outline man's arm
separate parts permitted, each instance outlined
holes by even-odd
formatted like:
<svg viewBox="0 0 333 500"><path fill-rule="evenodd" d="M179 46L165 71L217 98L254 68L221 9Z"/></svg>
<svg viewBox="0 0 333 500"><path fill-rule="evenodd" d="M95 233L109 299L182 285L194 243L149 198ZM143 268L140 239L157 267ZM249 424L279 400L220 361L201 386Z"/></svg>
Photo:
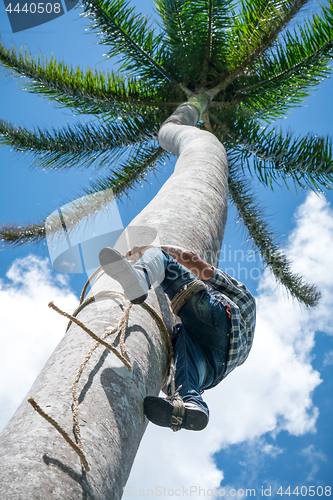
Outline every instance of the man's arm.
<svg viewBox="0 0 333 500"><path fill-rule="evenodd" d="M202 281L209 281L213 274L214 268L209 264L199 257L195 252L178 246L170 245L161 245L159 246L182 265L188 269ZM133 249L126 254L126 258L131 259L137 259L141 257L148 248L151 248L151 245L146 247L133 247Z"/></svg>
<svg viewBox="0 0 333 500"><path fill-rule="evenodd" d="M214 268L209 264L202 259L193 251L179 247L171 245L161 245L161 248L164 250L175 259L182 265L188 269L194 274L201 280L205 281L209 281L213 274Z"/></svg>

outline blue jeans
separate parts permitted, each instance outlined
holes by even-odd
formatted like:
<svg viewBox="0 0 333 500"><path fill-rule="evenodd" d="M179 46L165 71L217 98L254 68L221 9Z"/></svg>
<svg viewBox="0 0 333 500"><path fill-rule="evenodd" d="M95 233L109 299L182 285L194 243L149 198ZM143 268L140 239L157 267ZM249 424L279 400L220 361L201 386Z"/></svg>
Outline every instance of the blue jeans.
<svg viewBox="0 0 333 500"><path fill-rule="evenodd" d="M207 291L203 290L194 295L178 312L182 322L174 326L172 341L175 355L175 379L176 389L180 386L179 393L185 402L192 402L203 408L208 412L208 407L201 397L201 392L210 387L218 380L225 370L229 348L229 342L230 320L222 304ZM166 252L160 248L151 248L146 251L144 255L133 267L137 270L145 273L149 287L158 282L170 300L188 283L198 278L181 265Z"/></svg>

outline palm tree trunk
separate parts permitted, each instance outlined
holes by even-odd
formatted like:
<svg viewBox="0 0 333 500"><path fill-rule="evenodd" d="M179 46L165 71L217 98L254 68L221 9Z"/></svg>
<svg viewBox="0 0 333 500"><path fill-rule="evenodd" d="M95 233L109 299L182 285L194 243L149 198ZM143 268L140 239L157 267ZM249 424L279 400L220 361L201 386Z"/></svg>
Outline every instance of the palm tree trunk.
<svg viewBox="0 0 333 500"><path fill-rule="evenodd" d="M88 472L83 471L77 455L51 425L38 415L25 400L2 433L0 440L2 463L0 475L0 498L6 500L37 500L120 499L147 422L143 413L143 400L145 396L158 394L167 370L167 345L155 320L140 306L133 306L127 331L126 349L134 370L129 371L116 356L100 346L92 356L83 374L80 390L79 422L84 445L91 468ZM227 180L228 170L225 149L211 133L201 131L194 127L198 119L197 106L183 105L161 127L159 138L161 146L179 156L175 171L156 196L131 224L144 237L145 228L153 228L157 231L159 244L177 244L194 250L212 263L216 263L226 222L227 202ZM47 363L28 394L70 434L72 428L71 387L81 362L92 344L92 340L78 325L72 325ZM121 314L119 306L109 299L101 298L86 306L79 314L78 318L99 336L116 324ZM169 331L174 320L163 293L151 291L147 300L163 317ZM102 273L95 281L88 296L94 296L100 291L121 289L118 284Z"/></svg>

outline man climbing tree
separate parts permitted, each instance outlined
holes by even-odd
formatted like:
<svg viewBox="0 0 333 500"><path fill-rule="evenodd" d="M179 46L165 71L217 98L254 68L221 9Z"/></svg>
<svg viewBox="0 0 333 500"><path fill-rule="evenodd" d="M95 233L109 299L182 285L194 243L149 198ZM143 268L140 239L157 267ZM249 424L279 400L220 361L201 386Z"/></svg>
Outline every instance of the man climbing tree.
<svg viewBox="0 0 333 500"><path fill-rule="evenodd" d="M333 169L331 140L313 133L299 138L273 127L275 120L284 117L289 108L297 104L331 72L333 29L333 5L331 1L295 31L285 29L305 4L306 0L238 1L187 1L155 0L155 7L162 21L154 27L146 16L141 16L124 0L83 0L82 6L107 51L107 57L116 56L121 64L121 72L111 73L74 68L54 59L37 58L0 44L0 64L30 80L23 87L80 113L91 115L95 120L57 130L53 128L29 130L0 120L1 142L19 151L29 151L44 169L108 166L109 171L87 187L91 205L72 214L72 230L79 221L103 208L103 191L110 188L117 197L127 191L172 154L178 158L175 170L152 201L133 220L130 225L157 229L161 244L189 248L216 268L227 218L228 192L265 264L292 295L309 306L314 306L320 297L318 291L293 273L286 258L276 244L248 183L247 169L268 187L281 180L317 190L331 185ZM127 372L115 355L100 353L93 359L79 398L82 438L90 468L81 471L76 454L51 427L24 401L1 436L0 448L2 459L0 497L10 500L59 497L63 500L81 498L120 499L146 424L142 408L144 398L159 394L167 367L167 345L161 333L161 323L143 308L144 303L132 309L126 341L126 355L132 371ZM72 421L71 387L91 347L91 340L73 321L63 340L28 394L66 426ZM118 321L116 305L113 310L110 298L116 284L100 272L79 312L79 323L104 338ZM1 224L0 239L8 245L42 241L46 236L44 219L33 224ZM220 287L208 295L217 301L220 292L234 302L231 294L226 292L227 277L214 270L213 278L201 281ZM221 370L215 380L232 369L235 312L231 309L230 343L226 371ZM151 292L148 299L167 324L171 313ZM235 365L246 357L251 335L247 332L248 346L242 346L242 334L236 346ZM190 299L179 312L182 321L179 332L187 330L184 314L191 304ZM213 384L205 374L195 389ZM193 295L192 303L206 294L202 291ZM219 306L220 314L229 322L223 307Z"/></svg>
<svg viewBox="0 0 333 500"><path fill-rule="evenodd" d="M177 431L183 428L189 430L202 430L208 425L209 410L201 395L203 391L215 386L237 366L241 365L247 358L252 345L255 326L255 300L246 287L235 279L201 259L195 252L173 245L162 245L161 248L135 247L125 255L129 259L141 257L133 266L114 249L104 248L100 253L100 262L104 271L121 284L128 299L135 304L142 303L147 297L147 293L154 283L158 283L170 299L173 312L181 318L181 323L174 326L172 340L175 359L175 386L178 392L172 393L170 380L167 386L168 399L164 399L154 396L147 396L144 401L145 416L153 423ZM212 289L209 293L207 285Z"/></svg>

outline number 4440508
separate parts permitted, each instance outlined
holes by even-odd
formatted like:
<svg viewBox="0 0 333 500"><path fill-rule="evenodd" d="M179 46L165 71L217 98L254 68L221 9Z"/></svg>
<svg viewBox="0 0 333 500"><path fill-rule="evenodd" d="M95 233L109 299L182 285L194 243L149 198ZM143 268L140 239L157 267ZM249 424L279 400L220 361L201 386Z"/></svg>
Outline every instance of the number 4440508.
<svg viewBox="0 0 333 500"><path fill-rule="evenodd" d="M282 496L285 495L292 496L290 495L313 496L331 496L331 487L329 486L321 487L323 486L316 486L318 487L312 486L307 487L305 486L297 487L292 491L290 485L287 489L283 490L282 485L277 492L277 494Z"/></svg>
<svg viewBox="0 0 333 500"><path fill-rule="evenodd" d="M10 13L14 12L19 13L21 12L34 14L37 13L41 14L46 12L48 14L54 13L57 14L61 12L61 6L59 2L54 4L50 3L29 3L31 4L25 3L21 9L20 4L21 3L17 3L13 9L10 2L6 9L6 11Z"/></svg>

